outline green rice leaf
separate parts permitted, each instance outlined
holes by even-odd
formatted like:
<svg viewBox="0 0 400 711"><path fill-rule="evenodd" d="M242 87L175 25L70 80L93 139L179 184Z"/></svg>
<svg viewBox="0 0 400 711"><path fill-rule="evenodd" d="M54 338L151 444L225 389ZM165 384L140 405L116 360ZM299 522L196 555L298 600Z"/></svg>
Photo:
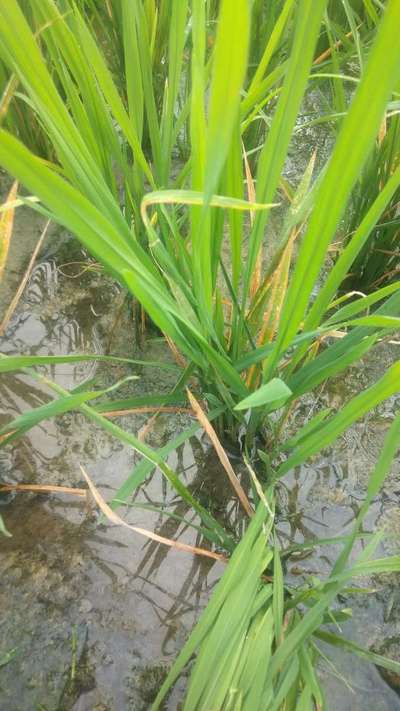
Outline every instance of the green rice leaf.
<svg viewBox="0 0 400 711"><path fill-rule="evenodd" d="M292 394L292 392L288 386L279 378L273 378L272 380L262 386L253 393L241 401L235 406L234 410L243 410L261 406L280 403L276 406L281 406Z"/></svg>
<svg viewBox="0 0 400 711"><path fill-rule="evenodd" d="M328 446L354 422L378 404L398 391L400 379L400 361L391 367L379 381L356 396L335 415L321 425L317 432L313 433L299 444L292 455L279 468L277 474L280 477L294 467L302 463L307 459Z"/></svg>
<svg viewBox="0 0 400 711"><path fill-rule="evenodd" d="M312 290L321 267L328 247L335 233L353 187L375 139L389 97L400 76L400 46L396 38L396 30L400 22L400 4L395 0L389 0L373 47L371 51L362 81L359 85L349 111L344 122L324 179L320 185L311 218L296 261L296 266L281 316L274 356L269 361L267 376L273 369L280 355L286 348L297 331L306 309ZM372 93L375 99L371 103Z"/></svg>

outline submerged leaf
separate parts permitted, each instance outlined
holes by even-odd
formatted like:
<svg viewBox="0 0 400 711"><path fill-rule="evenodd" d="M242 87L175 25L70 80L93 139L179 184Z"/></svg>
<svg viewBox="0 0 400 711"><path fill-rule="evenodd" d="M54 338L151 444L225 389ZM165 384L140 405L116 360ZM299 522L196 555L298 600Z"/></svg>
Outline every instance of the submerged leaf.
<svg viewBox="0 0 400 711"><path fill-rule="evenodd" d="M0 514L0 534L1 534L7 537L12 537L12 535L7 529L4 523L3 519Z"/></svg>

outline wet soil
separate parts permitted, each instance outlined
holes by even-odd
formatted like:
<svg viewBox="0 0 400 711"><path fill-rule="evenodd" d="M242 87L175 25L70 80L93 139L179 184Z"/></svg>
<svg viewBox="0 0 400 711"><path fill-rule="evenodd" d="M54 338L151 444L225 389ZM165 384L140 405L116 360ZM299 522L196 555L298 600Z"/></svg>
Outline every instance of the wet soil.
<svg viewBox="0 0 400 711"><path fill-rule="evenodd" d="M0 664L0 708L12 711L119 711L148 709L166 672L207 601L221 573L221 565L148 542L121 528L99 522L95 513L80 497L20 493L1 496L0 511L13 538L0 538ZM0 346L1 353L51 354L111 352L124 356L138 355L129 304L117 286L100 270L90 265L78 244L58 228L53 228ZM316 536L328 537L348 532L365 494L368 478L399 399L393 398L351 429L331 450L287 476L279 489L279 532L282 542L303 541ZM107 500L111 498L139 460L136 454L78 413L69 413L32 429L25 437L0 452L0 479L8 482L84 486L79 465L83 464ZM373 667L350 656L330 653L336 666L322 665L320 670L331 709L400 709L400 699ZM376 593L345 601L354 608L354 620L343 625L343 632L352 639L377 649L384 639L400 639L400 600L397 575L368 581ZM169 461L193 490L235 525L237 508L207 440L199 435L186 442ZM397 346L378 349L360 368L351 370L346 380L338 379L313 399L305 400L295 416L303 423L313 409L328 405L339 408L353 392L378 378L398 354ZM0 376L0 423L49 399L48 388L23 373ZM400 532L400 464L396 461L391 474L371 509L365 527ZM97 385L110 384L127 374L126 367L83 363L42 370L69 390L94 377ZM133 508L122 511L129 522L196 545L204 543L196 531L148 510ZM13 247L8 293L12 292L45 220L30 214L20 222ZM157 471L136 494L135 504L167 505L180 514L196 521ZM137 366L134 371L140 378L130 383L120 395L169 391L177 378L172 371ZM298 583L311 572L321 576L329 570L338 550L328 546L307 559L288 561L289 580ZM157 448L188 425L188 417L181 415L161 415L148 434L148 443ZM172 357L155 333L145 341L142 358L167 362ZM137 433L147 421L148 415L133 415L119 421L127 430ZM178 709L184 682L179 683L165 708ZM386 552L399 552L399 538L393 535L382 544ZM35 235L20 242L31 231Z"/></svg>

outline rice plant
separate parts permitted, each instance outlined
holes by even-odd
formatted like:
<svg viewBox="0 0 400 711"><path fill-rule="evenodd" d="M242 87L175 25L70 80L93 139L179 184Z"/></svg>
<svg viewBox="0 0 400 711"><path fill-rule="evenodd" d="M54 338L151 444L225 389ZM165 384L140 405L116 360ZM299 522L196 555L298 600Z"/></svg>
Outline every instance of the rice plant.
<svg viewBox="0 0 400 711"><path fill-rule="evenodd" d="M320 358L332 365L331 375L343 368L335 353L346 352L346 365L350 362L346 339L317 356L322 335L342 324L357 352L382 334L397 325L396 291L381 316L356 318L365 305L361 300L353 304L350 321L342 310L332 316L327 313L349 263L365 238L364 222L313 304L312 295L330 242L334 237L356 179L370 151L397 78L397 50L389 20L396 11L389 2L371 57L325 172L310 186L311 175L306 176L288 208L278 246L265 267L265 242L271 205L282 200L278 187L294 124L309 76L325 3L285 2L258 67L248 86L246 80L252 10L247 3L221 3L216 37L211 53L207 52L207 4L193 2L188 25L188 2L171 2L168 46L164 58L168 68L161 107L155 87L151 38L156 30L149 25L148 4L122 2L125 56L126 103L120 94L94 35L77 7L63 1L61 10L53 0L33 0L30 8L40 30L40 46L15 0L1 7L1 56L18 79L53 144L59 165L44 164L6 131L1 132L0 161L42 201L38 207L70 229L108 270L139 300L157 326L171 339L196 373L212 405L225 407L224 429L234 439L250 408L249 436L271 426L267 411L292 402L300 393L298 382L313 369L312 388L321 382ZM271 92L279 96L254 179L246 175L242 144L251 115L268 101ZM289 21L293 40L288 59L269 73L269 62ZM190 156L173 179L174 149L185 125L190 135ZM395 172L387 191L381 194L366 216L371 231L386 205L399 178ZM296 265L289 281L290 264L295 242L301 243ZM190 88L183 105L178 99L190 68ZM191 68L183 59L190 34ZM255 407L246 398L260 386ZM368 98L373 86L373 106ZM10 29L19 26L19 37ZM349 159L348 144L354 146Z"/></svg>
<svg viewBox="0 0 400 711"><path fill-rule="evenodd" d="M272 709L327 709L324 693L316 672L316 665L322 654L318 644L321 640L388 669L398 669L398 663L363 649L341 635L326 629L327 624L332 623L337 626L351 614L350 610L331 607L340 590L344 589L351 579L374 572L399 571L399 557L372 559L381 534L373 537L351 565L347 566L350 553L370 504L383 482L400 443L400 417L396 418L386 438L382 452L370 479L367 497L358 515L353 530L326 581L312 579L299 590L285 585L279 549L274 542L273 529L274 514L272 490L267 492L218 585L210 602L173 666L151 709L157 711L166 694L194 653L199 652L191 672L183 711L198 711L208 709L239 709L245 711Z"/></svg>
<svg viewBox="0 0 400 711"><path fill-rule="evenodd" d="M17 78L10 69L7 64L0 60L0 124L19 137L28 147L39 155L44 158L52 158L51 144L47 139L34 110L18 94L19 83ZM20 6L28 22L32 23L32 19L28 0L22 0Z"/></svg>
<svg viewBox="0 0 400 711"><path fill-rule="evenodd" d="M370 292L379 287L392 283L398 276L400 268L400 223L399 212L400 192L397 188L387 205L384 212L360 251L343 283L342 288L347 291L354 290ZM400 123L398 111L398 101L393 103L383 120L380 133L373 151L363 171L354 193L350 220L346 223L347 243L351 238L354 230L384 186L400 164Z"/></svg>
<svg viewBox="0 0 400 711"><path fill-rule="evenodd" d="M185 387L195 378L197 392L208 406L207 421L245 453L252 475L252 521L239 544L195 499L165 461L171 451L205 421L198 409L199 421L157 452L101 415L106 409L133 406L134 399L97 403L107 392L89 390L70 393L45 378L58 398L21 416L0 429L2 447L45 418L76 408L144 456L115 497L113 508L128 498L157 467L199 515L204 536L232 556L217 592L168 683L200 646L185 708L279 708L285 699L287 708L321 706L322 693L313 670L318 651L311 639L325 620L341 586L351 577L369 570L398 570L399 559L372 560L375 538L352 568L345 568L361 519L328 580L305 591L287 591L283 580L279 552L273 538L273 482L334 442L350 425L399 389L400 361L393 364L375 384L351 398L339 412L320 412L297 431L290 431L290 415L299 399L355 363L399 327L399 280L350 302L337 291L399 188L400 166L396 167L367 206L333 268L327 266L327 252L339 232L352 192L373 148L387 107L396 99L400 77L399 2L390 0L378 15L372 2L363 3L370 19L370 46L349 107L345 106L337 140L325 168L315 177L313 155L299 184L287 185L283 174L299 110L309 84L327 79L318 62L318 42L325 32L326 0L288 0L272 3L266 15L260 2L180 0L107 2L112 28L100 42L98 4L48 0L31 0L32 23L28 23L17 0L0 4L0 59L19 82L19 95L34 111L56 156L45 162L11 132L0 130L0 163L39 200L28 204L68 228L140 304L164 335L183 364L170 398L186 398ZM27 368L32 377L44 378L32 369L55 358L17 356L0 358L0 372ZM398 423L396 419L372 480L381 482L398 445ZM253 161L254 123L262 121L262 144ZM278 239L272 237L271 215L275 211L280 229ZM259 644L268 662L255 666ZM229 623L232 634L225 648L220 647ZM164 405L167 397L154 396L153 404ZM360 38L353 29L354 52ZM111 58L106 47L119 48ZM203 686L210 668L214 676Z"/></svg>

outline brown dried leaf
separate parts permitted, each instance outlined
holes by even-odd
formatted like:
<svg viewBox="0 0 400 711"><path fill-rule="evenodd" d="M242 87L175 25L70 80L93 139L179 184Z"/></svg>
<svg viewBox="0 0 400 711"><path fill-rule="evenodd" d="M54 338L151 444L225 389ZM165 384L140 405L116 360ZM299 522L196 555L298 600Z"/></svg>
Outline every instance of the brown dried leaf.
<svg viewBox="0 0 400 711"><path fill-rule="evenodd" d="M132 531L157 542L192 554L200 555L225 562L227 560L225 556L208 550L196 547L163 537L153 532L143 528L130 525L114 512L103 498L82 466L80 466L81 471L96 502L100 509L107 519L116 525L124 526Z"/></svg>
<svg viewBox="0 0 400 711"><path fill-rule="evenodd" d="M254 511L250 503L244 490L241 485L221 444L214 429L202 409L200 405L188 388L186 389L189 400L198 420L209 437L214 447L219 459L227 474L232 486L236 493L244 509L249 516L253 515Z"/></svg>
<svg viewBox="0 0 400 711"><path fill-rule="evenodd" d="M165 336L166 340L169 347L173 355L175 360L178 365L184 368L186 368L187 364L185 360L170 337L166 335Z"/></svg>
<svg viewBox="0 0 400 711"><path fill-rule="evenodd" d="M64 493L82 497L86 497L87 493L87 489L69 487L53 485L20 484L10 485L12 484L7 484L3 485L0 485L0 492L11 491L21 491L44 493L48 492L51 493Z"/></svg>
<svg viewBox="0 0 400 711"><path fill-rule="evenodd" d="M179 413L194 414L192 409L175 406L142 406L144 407L129 408L125 409L101 412L102 416L110 418L132 414L161 413Z"/></svg>
<svg viewBox="0 0 400 711"><path fill-rule="evenodd" d="M0 219L0 281L1 281L7 259L13 227L15 209L11 208L1 214ZM16 199L18 187L18 182L15 180L7 196L6 202L10 202Z"/></svg>
<svg viewBox="0 0 400 711"><path fill-rule="evenodd" d="M314 60L313 65L318 65L322 63L324 61L331 56L332 52L332 47L330 47L321 54ZM336 41L333 45L334 49L339 49L343 45L343 41L341 40ZM346 38L350 38L354 32L350 31L345 36ZM356 28L358 29L362 26L360 25Z"/></svg>
<svg viewBox="0 0 400 711"><path fill-rule="evenodd" d="M15 310L26 285L43 242L50 224L50 220L48 220L45 226L33 252L26 271L12 300L0 325L0 336L3 334Z"/></svg>

